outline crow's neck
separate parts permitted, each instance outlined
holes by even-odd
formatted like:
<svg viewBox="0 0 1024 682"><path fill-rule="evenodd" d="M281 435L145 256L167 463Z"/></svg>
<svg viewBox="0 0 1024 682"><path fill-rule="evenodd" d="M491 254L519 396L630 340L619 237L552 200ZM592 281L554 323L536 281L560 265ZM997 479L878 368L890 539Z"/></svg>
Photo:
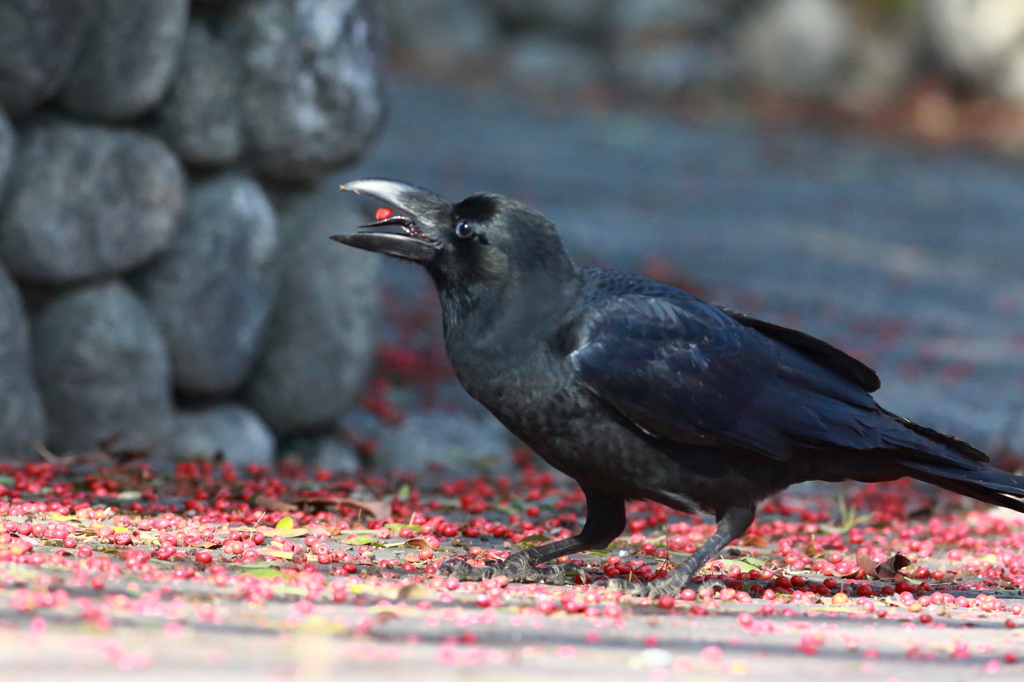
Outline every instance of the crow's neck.
<svg viewBox="0 0 1024 682"><path fill-rule="evenodd" d="M459 365L460 356L470 356L495 362L514 362L516 358L535 352L539 345L548 344L561 324L565 313L575 301L581 287L580 273L570 262L567 267L524 273L512 273L500 282L469 282L437 281L442 308L446 345L453 364Z"/></svg>

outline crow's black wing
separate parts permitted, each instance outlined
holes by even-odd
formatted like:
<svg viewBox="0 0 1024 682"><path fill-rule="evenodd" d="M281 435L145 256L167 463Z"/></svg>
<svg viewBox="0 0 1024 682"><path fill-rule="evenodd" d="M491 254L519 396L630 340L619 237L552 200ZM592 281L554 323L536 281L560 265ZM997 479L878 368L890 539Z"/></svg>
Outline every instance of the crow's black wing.
<svg viewBox="0 0 1024 682"><path fill-rule="evenodd" d="M681 443L730 447L754 452L778 459L787 459L796 443L863 450L884 446L876 429L881 412L863 385L820 363L820 355L805 355L791 345L774 340L717 308L677 289L644 287L642 294L622 293L585 302L563 330L566 352L577 374L593 393L649 434Z"/></svg>
<svg viewBox="0 0 1024 682"><path fill-rule="evenodd" d="M731 317L745 326L752 328L770 338L791 347L815 362L829 369L859 386L867 392L874 392L880 388L881 383L875 371L858 360L829 344L805 333L777 325L730 310L722 309Z"/></svg>

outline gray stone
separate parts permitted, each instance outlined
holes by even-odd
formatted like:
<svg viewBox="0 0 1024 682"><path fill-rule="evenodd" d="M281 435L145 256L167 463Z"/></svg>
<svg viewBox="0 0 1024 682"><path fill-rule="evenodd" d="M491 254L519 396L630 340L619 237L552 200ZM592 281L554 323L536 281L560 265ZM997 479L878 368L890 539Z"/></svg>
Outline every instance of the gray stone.
<svg viewBox="0 0 1024 682"><path fill-rule="evenodd" d="M720 28L733 16L739 3L735 0L613 0L609 13L609 29L617 39L630 39L634 36L656 37L664 35L691 36Z"/></svg>
<svg viewBox="0 0 1024 682"><path fill-rule="evenodd" d="M91 0L6 0L0 3L0 105L13 116L18 117L25 115L50 98L59 90L76 59L95 6Z"/></svg>
<svg viewBox="0 0 1024 682"><path fill-rule="evenodd" d="M542 28L549 31L586 37L590 37L603 26L610 0L487 0L487 4L506 22L516 25Z"/></svg>
<svg viewBox="0 0 1024 682"><path fill-rule="evenodd" d="M195 165L219 165L234 161L241 152L243 144L239 98L240 72L233 53L224 41L212 35L205 23L195 20L190 23L178 67L166 97L155 113L159 132L163 138L187 163Z"/></svg>
<svg viewBox="0 0 1024 682"><path fill-rule="evenodd" d="M670 95L711 78L719 61L718 53L710 46L693 41L680 40L660 42L639 41L620 44L613 52L613 69L620 84L629 89L639 91L649 96L662 97Z"/></svg>
<svg viewBox="0 0 1024 682"><path fill-rule="evenodd" d="M16 278L58 284L118 274L136 267L166 247L175 229L184 195L185 177L179 162L161 141L139 132L54 120L32 126L22 135L4 203L0 208L0 256Z"/></svg>
<svg viewBox="0 0 1024 682"><path fill-rule="evenodd" d="M374 3L369 0L253 0L230 5L225 29L239 55L242 72L242 113L249 154L257 169L270 177L290 181L310 181L359 157L380 128L384 110L382 69L383 43Z"/></svg>
<svg viewBox="0 0 1024 682"><path fill-rule="evenodd" d="M452 71L466 68L467 64L479 63L491 57L500 43L498 24L493 14L477 0L402 0L382 4L388 29L388 36L393 49L408 60L414 60L421 68L425 63L431 67Z"/></svg>
<svg viewBox="0 0 1024 682"><path fill-rule="evenodd" d="M852 53L853 24L849 6L839 0L774 0L746 16L736 31L734 47L739 69L753 85L787 94L816 96L830 94L841 80Z"/></svg>
<svg viewBox="0 0 1024 682"><path fill-rule="evenodd" d="M476 472L493 471L507 467L512 464L510 453L514 439L504 426L489 414L476 417L461 413L429 412L410 416L399 424L382 430L374 457L374 468L381 471L423 472L432 464L441 464L452 470L463 472Z"/></svg>
<svg viewBox="0 0 1024 682"><path fill-rule="evenodd" d="M737 4L734 0L616 0L609 10L608 29L610 35L612 67L621 86L650 96L663 97L716 77L725 58L722 46L713 37L723 31L736 12Z"/></svg>
<svg viewBox="0 0 1024 682"><path fill-rule="evenodd" d="M268 328L265 350L244 390L243 396L279 434L332 426L339 416L351 405L371 369L374 347L374 333L379 315L377 289L378 257L334 244L328 238L367 220L344 193L328 191L302 194L284 202L279 211L280 241L279 256L280 289Z"/></svg>
<svg viewBox="0 0 1024 682"><path fill-rule="evenodd" d="M336 434L325 434L312 436L302 436L290 438L281 448L281 458L286 459L291 458L296 460L309 470L322 469L333 472L339 472L351 474L356 473L363 465L354 446L342 440Z"/></svg>
<svg viewBox="0 0 1024 682"><path fill-rule="evenodd" d="M212 459L220 453L226 461L238 465L256 464L262 466L272 466L277 446L275 436L257 414L245 406L235 403L227 403L200 409L183 409L174 416L169 452L171 458L180 460L200 457Z"/></svg>
<svg viewBox="0 0 1024 682"><path fill-rule="evenodd" d="M363 466L354 445L344 442L332 436L322 438L317 441L315 451L315 463L317 468L323 469L334 472L340 472L354 474Z"/></svg>
<svg viewBox="0 0 1024 682"><path fill-rule="evenodd" d="M277 246L277 228L274 210L259 184L248 177L227 173L198 183L190 189L181 225L168 250L140 272L135 282L160 324L171 356L175 388L187 393L228 394L238 389L257 357L277 287L272 258Z"/></svg>
<svg viewBox="0 0 1024 682"><path fill-rule="evenodd" d="M507 71L508 78L517 89L527 92L574 95L584 88L596 84L602 74L602 68L597 53L576 43L538 33L527 35L513 42L509 48Z"/></svg>
<svg viewBox="0 0 1024 682"><path fill-rule="evenodd" d="M5 184L15 153L16 140L14 130L10 122L2 108L0 108L0 200L2 200Z"/></svg>
<svg viewBox="0 0 1024 682"><path fill-rule="evenodd" d="M873 20L858 22L849 71L837 94L837 101L849 110L868 113L892 102L919 74L918 69L927 40L923 6L919 3L901 3Z"/></svg>
<svg viewBox="0 0 1024 682"><path fill-rule="evenodd" d="M32 375L31 354L29 340L29 325L18 289L4 269L0 265L0 460L22 457L34 452L33 446L45 439L45 418L42 402Z"/></svg>
<svg viewBox="0 0 1024 682"><path fill-rule="evenodd" d="M136 118L154 106L162 97L175 71L187 26L189 5L188 0L93 0L96 15L88 30L78 58L59 95L59 101L65 109L76 115L110 121L126 121Z"/></svg>
<svg viewBox="0 0 1024 682"><path fill-rule="evenodd" d="M1014 50L1007 58L995 85L995 90L1004 97L1018 103L1024 103L1024 44Z"/></svg>
<svg viewBox="0 0 1024 682"><path fill-rule="evenodd" d="M171 431L172 408L169 359L157 323L138 296L120 280L114 280L70 290L51 301L33 321L32 331L35 371L47 414L48 444L55 451L86 450L98 447L113 451L141 450L160 455Z"/></svg>
<svg viewBox="0 0 1024 682"><path fill-rule="evenodd" d="M925 3L925 12L932 42L941 60L959 74L983 82L991 79L1002 66L1003 61L1024 39L1024 4L1014 0L933 0Z"/></svg>
<svg viewBox="0 0 1024 682"><path fill-rule="evenodd" d="M981 89L1024 101L1024 4L1015 0L932 0L924 4L931 42L942 63L954 74L966 79Z"/></svg>

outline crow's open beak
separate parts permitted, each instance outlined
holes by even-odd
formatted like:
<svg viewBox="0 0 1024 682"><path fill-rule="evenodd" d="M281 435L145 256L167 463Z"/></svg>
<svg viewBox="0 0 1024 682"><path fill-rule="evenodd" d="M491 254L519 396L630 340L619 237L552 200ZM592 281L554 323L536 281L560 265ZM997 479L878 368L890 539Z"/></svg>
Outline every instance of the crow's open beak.
<svg viewBox="0 0 1024 682"><path fill-rule="evenodd" d="M420 263L430 262L440 249L437 219L448 214L451 204L448 200L430 191L398 181L382 179L360 179L341 185L341 189L376 198L393 207L394 211L384 219L359 227L358 232L330 237L336 241L354 247Z"/></svg>

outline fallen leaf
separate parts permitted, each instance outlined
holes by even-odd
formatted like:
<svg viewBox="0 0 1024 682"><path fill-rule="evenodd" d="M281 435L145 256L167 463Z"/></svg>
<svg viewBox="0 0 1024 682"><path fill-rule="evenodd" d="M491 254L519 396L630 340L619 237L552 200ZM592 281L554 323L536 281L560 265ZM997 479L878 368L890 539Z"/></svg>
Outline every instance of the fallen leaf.
<svg viewBox="0 0 1024 682"><path fill-rule="evenodd" d="M411 583L402 587L398 592L397 599L404 601L421 601L431 598L431 591L421 583Z"/></svg>
<svg viewBox="0 0 1024 682"><path fill-rule="evenodd" d="M390 501L376 500L359 500L346 497L339 497L334 502L340 506L350 506L367 512L376 518L381 519L388 518L391 514L392 505Z"/></svg>
<svg viewBox="0 0 1024 682"><path fill-rule="evenodd" d="M390 501L376 500L361 500L340 495L324 494L307 494L300 496L292 496L287 499L294 504L348 506L363 510L376 518L381 519L390 517L392 507ZM293 505L291 511L299 508Z"/></svg>
<svg viewBox="0 0 1024 682"><path fill-rule="evenodd" d="M372 618L375 625L384 625L388 622L400 618L399 614L392 610L386 610L375 613Z"/></svg>
<svg viewBox="0 0 1024 682"><path fill-rule="evenodd" d="M857 565L863 569L868 576L884 580L890 580L899 577L904 577L900 571L911 563L904 555L897 553L883 562L875 562L865 554L857 554Z"/></svg>
<svg viewBox="0 0 1024 682"><path fill-rule="evenodd" d="M255 496L250 500L250 504L254 507L261 507L270 511L276 511L288 513L298 510L298 506L285 501L260 494Z"/></svg>
<svg viewBox="0 0 1024 682"><path fill-rule="evenodd" d="M431 549L431 545L423 538L413 538L404 542L402 546L419 549Z"/></svg>
<svg viewBox="0 0 1024 682"><path fill-rule="evenodd" d="M290 530L294 528L294 518L286 516L284 517L276 524L275 529L278 530Z"/></svg>
<svg viewBox="0 0 1024 682"><path fill-rule="evenodd" d="M527 548L546 542L548 538L542 534L534 534L523 537L519 542L515 543L515 547L522 549Z"/></svg>

